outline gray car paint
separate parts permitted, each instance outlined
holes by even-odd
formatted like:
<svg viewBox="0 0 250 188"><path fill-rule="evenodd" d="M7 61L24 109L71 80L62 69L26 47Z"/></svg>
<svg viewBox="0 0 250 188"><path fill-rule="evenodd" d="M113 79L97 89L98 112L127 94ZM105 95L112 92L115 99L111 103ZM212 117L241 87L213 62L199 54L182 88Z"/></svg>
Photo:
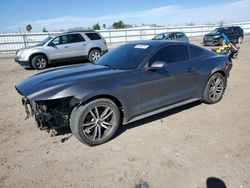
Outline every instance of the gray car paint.
<svg viewBox="0 0 250 188"><path fill-rule="evenodd" d="M133 70L119 70L99 65L92 64L73 66L46 71L30 77L22 82L16 85L16 88L20 94L26 97L31 101L42 101L68 97L72 96L83 102L100 95L112 96L120 102L124 111L124 123L128 122L134 118L143 114L183 101L191 99L198 99L202 98L204 88L209 78L214 72L219 71L223 72L228 77L231 66L227 56L219 55L204 49L204 53L201 57L176 64L168 64L165 69L152 71L146 69L145 66L149 58L160 49L166 46L176 44L182 44L184 43L160 41L141 41L133 44L145 44L149 45L154 44L156 47L155 51L148 55L137 69Z"/></svg>

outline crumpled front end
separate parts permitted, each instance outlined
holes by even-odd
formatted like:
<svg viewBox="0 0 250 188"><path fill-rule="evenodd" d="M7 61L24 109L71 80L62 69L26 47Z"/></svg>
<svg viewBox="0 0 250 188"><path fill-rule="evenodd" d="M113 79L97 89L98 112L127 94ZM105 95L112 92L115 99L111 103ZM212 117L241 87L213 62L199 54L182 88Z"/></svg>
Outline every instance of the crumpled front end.
<svg viewBox="0 0 250 188"><path fill-rule="evenodd" d="M69 123L70 115L73 109L76 105L78 101L73 97L70 97L52 100L42 101L34 101L30 100L26 97L22 97L22 102L24 106L26 114L26 119L30 117L34 117L37 123L38 127L42 130L47 130L56 129L64 127L69 126Z"/></svg>

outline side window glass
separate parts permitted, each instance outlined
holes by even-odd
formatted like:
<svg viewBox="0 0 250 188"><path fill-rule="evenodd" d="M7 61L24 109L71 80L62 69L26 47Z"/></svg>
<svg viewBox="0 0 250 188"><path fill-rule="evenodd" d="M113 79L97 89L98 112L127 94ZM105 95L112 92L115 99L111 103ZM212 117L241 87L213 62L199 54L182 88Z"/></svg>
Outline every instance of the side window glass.
<svg viewBox="0 0 250 188"><path fill-rule="evenodd" d="M59 37L55 37L57 38L53 39L52 43L55 45L59 45L60 43Z"/></svg>
<svg viewBox="0 0 250 188"><path fill-rule="evenodd" d="M160 34L156 36L155 35L154 40L160 40L164 39L164 35L162 34Z"/></svg>
<svg viewBox="0 0 250 188"><path fill-rule="evenodd" d="M60 44L64 44L68 43L67 38L67 36L65 35L61 36L60 37L60 41L61 39Z"/></svg>
<svg viewBox="0 0 250 188"><path fill-rule="evenodd" d="M173 63L181 61L184 61L189 59L189 55L188 48L186 45L172 45L164 48L159 51L150 59L149 64L150 65L155 61L164 61L168 63Z"/></svg>
<svg viewBox="0 0 250 188"><path fill-rule="evenodd" d="M196 58L202 56L203 52L203 50L195 47L190 47L190 54L191 58Z"/></svg>
<svg viewBox="0 0 250 188"><path fill-rule="evenodd" d="M177 38L182 38L183 36L183 34L181 33L177 33Z"/></svg>
<svg viewBox="0 0 250 188"><path fill-rule="evenodd" d="M86 33L84 34L88 36L87 37L91 40L99 40L102 38L96 33Z"/></svg>
<svg viewBox="0 0 250 188"><path fill-rule="evenodd" d="M62 35L64 36L59 36L52 40L52 43L55 45L59 45L68 43L67 40L67 39L66 35Z"/></svg>
<svg viewBox="0 0 250 188"><path fill-rule="evenodd" d="M67 39L68 43L73 43L85 41L85 39L81 36L83 35L77 34L69 34L71 35L67 35Z"/></svg>

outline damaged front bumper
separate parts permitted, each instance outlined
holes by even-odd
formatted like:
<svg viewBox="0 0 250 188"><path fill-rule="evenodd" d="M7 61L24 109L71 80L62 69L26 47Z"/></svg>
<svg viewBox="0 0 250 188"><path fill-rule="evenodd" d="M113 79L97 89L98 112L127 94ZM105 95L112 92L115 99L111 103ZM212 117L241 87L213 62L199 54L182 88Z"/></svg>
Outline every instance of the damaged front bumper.
<svg viewBox="0 0 250 188"><path fill-rule="evenodd" d="M70 115L73 109L76 105L78 101L73 97L69 97L60 99L49 100L45 101L32 101L27 98L28 97L23 97L22 99L22 103L25 109L26 115L26 120L30 117L34 117L37 123L37 126L42 130L47 130L56 129L64 127L69 126L69 123Z"/></svg>

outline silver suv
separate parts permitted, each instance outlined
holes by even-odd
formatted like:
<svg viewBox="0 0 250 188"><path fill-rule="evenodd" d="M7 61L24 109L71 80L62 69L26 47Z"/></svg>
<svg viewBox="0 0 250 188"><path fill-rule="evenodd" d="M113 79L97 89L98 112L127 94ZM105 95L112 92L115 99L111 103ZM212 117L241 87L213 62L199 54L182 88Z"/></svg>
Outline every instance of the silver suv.
<svg viewBox="0 0 250 188"><path fill-rule="evenodd" d="M105 39L101 35L96 32L91 30L92 31L81 31L64 33L56 36L50 36L35 46L20 49L16 52L15 59L16 62L25 67L31 67L35 69L42 69L46 68L48 64L50 64L54 62L63 61L82 59L89 59L89 61L94 62L98 60L102 55L108 52L107 45Z"/></svg>

